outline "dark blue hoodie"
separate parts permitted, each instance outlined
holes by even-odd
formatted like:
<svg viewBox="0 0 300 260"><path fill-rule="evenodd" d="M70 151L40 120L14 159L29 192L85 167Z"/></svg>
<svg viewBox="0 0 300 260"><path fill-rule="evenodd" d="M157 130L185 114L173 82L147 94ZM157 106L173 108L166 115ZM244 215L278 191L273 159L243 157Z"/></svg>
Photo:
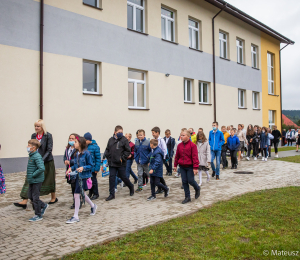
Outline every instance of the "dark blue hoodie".
<svg viewBox="0 0 300 260"><path fill-rule="evenodd" d="M153 173L149 175L151 176L156 177L163 177L163 162L164 154L162 150L158 147L157 147L152 150L152 151L149 155L150 163L149 167L149 171L152 170L153 170Z"/></svg>

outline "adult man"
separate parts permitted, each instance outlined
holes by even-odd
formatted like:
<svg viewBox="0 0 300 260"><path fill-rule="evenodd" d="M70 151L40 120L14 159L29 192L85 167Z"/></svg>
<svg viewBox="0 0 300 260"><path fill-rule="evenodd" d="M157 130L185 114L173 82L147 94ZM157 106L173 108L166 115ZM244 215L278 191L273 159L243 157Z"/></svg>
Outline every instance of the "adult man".
<svg viewBox="0 0 300 260"><path fill-rule="evenodd" d="M174 154L175 140L175 139L171 137L171 132L168 128L165 132L165 137L163 138L167 146L167 148L169 156L169 160L168 162L164 162L167 172L166 176L167 175L172 176L172 159Z"/></svg>
<svg viewBox="0 0 300 260"><path fill-rule="evenodd" d="M109 181L109 189L110 195L106 198L106 202L110 200L115 199L115 186L116 176L118 176L126 185L130 190L130 196L134 196L134 186L126 176L126 168L127 160L131 153L131 149L128 141L123 134L123 127L119 125L115 127L114 135L109 139L103 158L107 158L110 172Z"/></svg>
<svg viewBox="0 0 300 260"><path fill-rule="evenodd" d="M274 140L273 138L272 142L274 145L275 153L275 157L279 158L278 157L278 145L281 137L281 133L280 132L277 128L278 127L274 125L273 128L272 135L274 136Z"/></svg>
<svg viewBox="0 0 300 260"><path fill-rule="evenodd" d="M222 132L218 130L218 122L213 122L212 126L213 128L214 129L210 131L209 136L209 143L211 147L211 166L213 171L212 176L213 178L216 174L216 179L219 180L220 168L220 163L222 146L225 142L223 133ZM216 158L216 168L214 164L214 159Z"/></svg>

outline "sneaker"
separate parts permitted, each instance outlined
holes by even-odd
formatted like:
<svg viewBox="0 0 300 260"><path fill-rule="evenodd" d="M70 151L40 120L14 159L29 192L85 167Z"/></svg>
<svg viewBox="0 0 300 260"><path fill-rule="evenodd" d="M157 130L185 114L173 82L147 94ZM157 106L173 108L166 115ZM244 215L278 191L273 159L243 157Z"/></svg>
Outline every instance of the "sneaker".
<svg viewBox="0 0 300 260"><path fill-rule="evenodd" d="M49 206L50 205L46 204L45 205L41 210L41 216L43 216L48 208Z"/></svg>
<svg viewBox="0 0 300 260"><path fill-rule="evenodd" d="M94 200L95 200L99 198L99 195L94 195L89 199Z"/></svg>
<svg viewBox="0 0 300 260"><path fill-rule="evenodd" d="M31 222L36 222L42 220L43 218L36 215L30 219L28 220Z"/></svg>
<svg viewBox="0 0 300 260"><path fill-rule="evenodd" d="M279 157L277 156L279 155L275 156L275 157ZM295 151L298 152L298 150Z"/></svg>
<svg viewBox="0 0 300 260"><path fill-rule="evenodd" d="M144 184L143 183L143 187L146 187L148 185Z"/></svg>
<svg viewBox="0 0 300 260"><path fill-rule="evenodd" d="M120 184L120 186L122 189L124 185L123 180Z"/></svg>
<svg viewBox="0 0 300 260"><path fill-rule="evenodd" d="M197 184L200 186L203 184L200 182Z"/></svg>
<svg viewBox="0 0 300 260"><path fill-rule="evenodd" d="M156 192L154 193L156 194L160 194L164 192L162 189L158 188Z"/></svg>
<svg viewBox="0 0 300 260"><path fill-rule="evenodd" d="M136 191L134 192L139 192L143 191L143 187L138 187Z"/></svg>
<svg viewBox="0 0 300 260"><path fill-rule="evenodd" d="M257 159L257 157L254 157L254 161L258 160Z"/></svg>
<svg viewBox="0 0 300 260"><path fill-rule="evenodd" d="M210 180L210 178L207 178L207 184Z"/></svg>
<svg viewBox="0 0 300 260"><path fill-rule="evenodd" d="M92 216L96 214L97 206L95 203L93 208L91 208L91 211L90 216Z"/></svg>
<svg viewBox="0 0 300 260"><path fill-rule="evenodd" d="M118 192L118 190L119 189L115 188L115 192Z"/></svg>
<svg viewBox="0 0 300 260"><path fill-rule="evenodd" d="M147 201L151 201L156 199L156 197L150 196L151 197L147 198Z"/></svg>
<svg viewBox="0 0 300 260"><path fill-rule="evenodd" d="M213 177L215 177L215 171L213 171L212 176Z"/></svg>
<svg viewBox="0 0 300 260"><path fill-rule="evenodd" d="M199 190L196 191L195 195L195 199L198 199L200 196L200 192L201 188L199 186Z"/></svg>
<svg viewBox="0 0 300 260"><path fill-rule="evenodd" d="M179 178L180 177L178 173L177 172L174 176L174 177Z"/></svg>
<svg viewBox="0 0 300 260"><path fill-rule="evenodd" d="M165 193L164 197L168 197L170 190L169 186L167 189L167 191L165 191Z"/></svg>
<svg viewBox="0 0 300 260"><path fill-rule="evenodd" d="M267 161L267 158L265 158L265 161Z"/></svg>
<svg viewBox="0 0 300 260"><path fill-rule="evenodd" d="M266 158L262 157L262 161L266 160L264 159Z"/></svg>
<svg viewBox="0 0 300 260"><path fill-rule="evenodd" d="M185 203L191 202L191 198L185 198L182 202L182 204L187 204Z"/></svg>
<svg viewBox="0 0 300 260"><path fill-rule="evenodd" d="M251 159L248 157L246 157L247 161L249 161Z"/></svg>
<svg viewBox="0 0 300 260"><path fill-rule="evenodd" d="M277 155L276 153L275 158L278 158L278 154Z"/></svg>
<svg viewBox="0 0 300 260"><path fill-rule="evenodd" d="M216 175L216 180L219 180L219 175Z"/></svg>
<svg viewBox="0 0 300 260"><path fill-rule="evenodd" d="M80 221L80 220L74 217L70 218L70 219L66 221L66 224L72 224Z"/></svg>

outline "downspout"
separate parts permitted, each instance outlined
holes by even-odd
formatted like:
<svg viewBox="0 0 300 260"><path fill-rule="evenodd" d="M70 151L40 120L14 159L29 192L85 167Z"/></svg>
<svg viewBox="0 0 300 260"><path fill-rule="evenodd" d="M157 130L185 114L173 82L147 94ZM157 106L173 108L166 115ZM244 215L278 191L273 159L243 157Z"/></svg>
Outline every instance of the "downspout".
<svg viewBox="0 0 300 260"><path fill-rule="evenodd" d="M43 119L43 46L44 38L43 40L44 28L44 0L40 0L40 106L40 119Z"/></svg>
<svg viewBox="0 0 300 260"><path fill-rule="evenodd" d="M226 8L227 4L226 2L226 4L212 19L212 30L213 52L213 83L214 101L214 122L216 122L217 121L216 116L216 84L215 61L215 38L214 23L214 19Z"/></svg>
<svg viewBox="0 0 300 260"><path fill-rule="evenodd" d="M281 51L289 45L291 44L289 42L288 44L284 46L284 47L280 49L279 54L280 70L280 104L281 120L281 133L282 131L282 85L281 70Z"/></svg>

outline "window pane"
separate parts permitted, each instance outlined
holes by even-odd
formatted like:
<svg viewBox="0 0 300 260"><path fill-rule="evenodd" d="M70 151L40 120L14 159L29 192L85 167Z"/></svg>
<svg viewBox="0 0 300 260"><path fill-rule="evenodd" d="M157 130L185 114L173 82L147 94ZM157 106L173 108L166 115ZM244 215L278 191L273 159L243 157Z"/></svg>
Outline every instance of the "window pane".
<svg viewBox="0 0 300 260"><path fill-rule="evenodd" d="M244 93L245 92L241 91L241 107L244 107Z"/></svg>
<svg viewBox="0 0 300 260"><path fill-rule="evenodd" d="M133 7L129 5L127 5L127 26L129 29L133 29Z"/></svg>
<svg viewBox="0 0 300 260"><path fill-rule="evenodd" d="M128 82L128 106L134 106L134 83Z"/></svg>
<svg viewBox="0 0 300 260"><path fill-rule="evenodd" d="M127 1L138 5L143 6L143 0L127 0Z"/></svg>
<svg viewBox="0 0 300 260"><path fill-rule="evenodd" d="M253 54L253 67L256 68L257 68L257 65L256 54Z"/></svg>
<svg viewBox="0 0 300 260"><path fill-rule="evenodd" d="M143 107L145 106L144 101L144 84L137 84L137 107Z"/></svg>
<svg viewBox="0 0 300 260"><path fill-rule="evenodd" d="M83 3L97 7L97 0L83 0Z"/></svg>
<svg viewBox="0 0 300 260"><path fill-rule="evenodd" d="M168 20L168 35L167 40L174 41L174 36L173 25L174 23L172 21Z"/></svg>
<svg viewBox="0 0 300 260"><path fill-rule="evenodd" d="M96 92L97 92L97 85L96 87L97 82L96 77L97 79L97 65L95 64L83 62L83 91Z"/></svg>
<svg viewBox="0 0 300 260"><path fill-rule="evenodd" d="M199 43L198 45L199 39L198 38L199 34L198 31L194 30L193 33L194 31L194 44L193 45L195 49L199 49L199 45L198 47Z"/></svg>
<svg viewBox="0 0 300 260"><path fill-rule="evenodd" d="M143 10L141 10L137 8L136 11L136 30L140 32L143 32Z"/></svg>
<svg viewBox="0 0 300 260"><path fill-rule="evenodd" d="M239 48L239 62L242 63L243 63L243 49L241 48Z"/></svg>
<svg viewBox="0 0 300 260"><path fill-rule="evenodd" d="M219 40L220 48L220 57L224 57L223 50L223 44L221 40Z"/></svg>
<svg viewBox="0 0 300 260"><path fill-rule="evenodd" d="M162 14L168 17L173 18L173 12L167 10L162 8L161 10L161 14Z"/></svg>
<svg viewBox="0 0 300 260"><path fill-rule="evenodd" d="M227 58L227 43L225 42L223 42L223 58Z"/></svg>
<svg viewBox="0 0 300 260"><path fill-rule="evenodd" d="M189 25L194 27L197 28L198 28L198 23L192 20L189 20Z"/></svg>
<svg viewBox="0 0 300 260"><path fill-rule="evenodd" d="M191 101L191 83L188 79L187 84L187 101Z"/></svg>
<svg viewBox="0 0 300 260"><path fill-rule="evenodd" d="M203 102L202 91L202 85L203 84L199 83L199 102Z"/></svg>
<svg viewBox="0 0 300 260"><path fill-rule="evenodd" d="M203 101L204 103L208 103L208 87L206 83L203 83Z"/></svg>
<svg viewBox="0 0 300 260"><path fill-rule="evenodd" d="M269 69L271 70L271 76L270 74L271 78L269 79L274 80L274 68Z"/></svg>
<svg viewBox="0 0 300 260"><path fill-rule="evenodd" d="M162 38L165 39L166 39L166 36L165 27L166 29L165 24L165 18L161 18L161 24Z"/></svg>
<svg viewBox="0 0 300 260"><path fill-rule="evenodd" d="M192 30L193 29L189 28L189 46L192 48L193 47L192 42Z"/></svg>
<svg viewBox="0 0 300 260"><path fill-rule="evenodd" d="M128 73L128 78L131 79L144 80L144 73L140 72L132 71L129 70Z"/></svg>

